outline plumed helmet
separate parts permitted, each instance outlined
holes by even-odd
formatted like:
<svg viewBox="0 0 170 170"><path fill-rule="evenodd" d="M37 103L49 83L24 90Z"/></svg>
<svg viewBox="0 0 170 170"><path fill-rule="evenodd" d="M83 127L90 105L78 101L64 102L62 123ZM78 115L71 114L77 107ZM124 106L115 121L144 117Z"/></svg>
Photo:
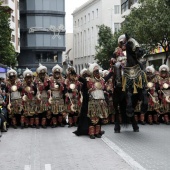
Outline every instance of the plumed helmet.
<svg viewBox="0 0 170 170"><path fill-rule="evenodd" d="M28 76L33 76L33 72L27 68L26 69L23 73L23 76L24 78Z"/></svg>
<svg viewBox="0 0 170 170"><path fill-rule="evenodd" d="M155 70L153 65L149 66L147 66L145 70L146 70L146 72L156 73L155 72Z"/></svg>
<svg viewBox="0 0 170 170"><path fill-rule="evenodd" d="M47 67L42 65L43 64L39 64L39 66L36 71L38 74L41 73L47 73Z"/></svg>
<svg viewBox="0 0 170 170"><path fill-rule="evenodd" d="M58 72L62 73L63 70L58 64L52 68L52 72L55 73L53 72Z"/></svg>
<svg viewBox="0 0 170 170"><path fill-rule="evenodd" d="M104 77L109 74L109 71L107 70L103 70L103 77Z"/></svg>
<svg viewBox="0 0 170 170"><path fill-rule="evenodd" d="M7 73L7 77L15 75L16 77L17 75L17 73L14 69L10 68Z"/></svg>
<svg viewBox="0 0 170 170"><path fill-rule="evenodd" d="M82 75L89 72L87 68L83 68L80 72L81 77Z"/></svg>
<svg viewBox="0 0 170 170"><path fill-rule="evenodd" d="M166 65L164 64L159 67L159 72L164 71L170 72L169 71L169 67Z"/></svg>
<svg viewBox="0 0 170 170"><path fill-rule="evenodd" d="M96 70L98 69L99 71L99 65L96 63L92 63L94 64L89 63L89 71L91 74Z"/></svg>
<svg viewBox="0 0 170 170"><path fill-rule="evenodd" d="M71 66L69 66L66 71L67 74L70 74L72 72L76 72L76 71L75 67Z"/></svg>
<svg viewBox="0 0 170 170"><path fill-rule="evenodd" d="M118 39L118 43L120 43L120 42L125 40L126 39L126 35L125 34L121 34L123 35L120 35Z"/></svg>

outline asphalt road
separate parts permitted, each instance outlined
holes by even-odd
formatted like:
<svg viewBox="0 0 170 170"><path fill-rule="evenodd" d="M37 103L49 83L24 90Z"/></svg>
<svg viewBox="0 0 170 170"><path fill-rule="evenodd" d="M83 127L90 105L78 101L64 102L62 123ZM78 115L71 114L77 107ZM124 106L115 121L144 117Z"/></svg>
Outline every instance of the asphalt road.
<svg viewBox="0 0 170 170"><path fill-rule="evenodd" d="M140 132L133 132L131 126L122 129L120 134L114 134L114 125L107 125L102 127L106 133L101 139L95 139L93 140L86 136L77 137L72 133L76 128L67 128L67 126L63 128L59 127L54 129L50 128L44 129L15 129L9 128L8 132L2 134L0 145L0 170L132 170L130 169L138 170L146 169L149 170L170 170L170 126L161 124L163 125L150 125L140 126Z"/></svg>

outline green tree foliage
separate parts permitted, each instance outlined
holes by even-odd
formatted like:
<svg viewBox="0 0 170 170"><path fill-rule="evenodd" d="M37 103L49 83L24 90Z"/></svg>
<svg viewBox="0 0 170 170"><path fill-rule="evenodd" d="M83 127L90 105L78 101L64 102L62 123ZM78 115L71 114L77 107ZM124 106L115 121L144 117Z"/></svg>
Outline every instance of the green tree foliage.
<svg viewBox="0 0 170 170"><path fill-rule="evenodd" d="M125 21L122 28L122 31L127 33L138 40L140 44L144 44L143 45L148 52L149 52L153 49L159 45L162 46L165 51L166 56L164 62L166 64L170 50L168 47L170 46L170 7L167 2L169 2L169 0L140 0L140 7L136 9L135 7L130 14L125 19Z"/></svg>
<svg viewBox="0 0 170 170"><path fill-rule="evenodd" d="M115 49L116 48L118 43L117 44L118 35L119 37L120 33L115 33L117 34L113 35L110 27L103 25L99 25L101 26L97 26L99 27L98 40L98 44L95 49L96 49L96 53L95 58L96 59L98 64L104 69L108 69L109 67L109 62L113 55L113 53Z"/></svg>
<svg viewBox="0 0 170 170"><path fill-rule="evenodd" d="M10 41L11 41L11 32L12 30L10 28L10 19L9 21L11 10L10 11L9 7L1 6L2 3L0 1L0 62L3 64L14 67L16 63L16 55L15 50L13 46Z"/></svg>

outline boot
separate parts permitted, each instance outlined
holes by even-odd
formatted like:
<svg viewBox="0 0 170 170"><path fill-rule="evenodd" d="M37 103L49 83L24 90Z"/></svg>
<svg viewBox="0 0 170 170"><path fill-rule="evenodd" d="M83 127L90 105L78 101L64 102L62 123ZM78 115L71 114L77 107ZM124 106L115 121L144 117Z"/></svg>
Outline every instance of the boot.
<svg viewBox="0 0 170 170"><path fill-rule="evenodd" d="M145 116L142 112L140 115L140 121L141 125L145 125L146 124L145 120Z"/></svg>
<svg viewBox="0 0 170 170"><path fill-rule="evenodd" d="M168 115L164 115L164 118L165 124L170 125L169 119Z"/></svg>
<svg viewBox="0 0 170 170"><path fill-rule="evenodd" d="M34 125L34 118L30 118L30 127L32 128L36 127Z"/></svg>
<svg viewBox="0 0 170 170"><path fill-rule="evenodd" d="M63 117L61 116L59 116L58 119L59 125L60 127L64 127L63 121Z"/></svg>
<svg viewBox="0 0 170 170"><path fill-rule="evenodd" d="M120 133L120 128L121 130L119 122L115 122L114 132L116 133Z"/></svg>
<svg viewBox="0 0 170 170"><path fill-rule="evenodd" d="M155 124L159 125L160 124L158 120L158 115L156 113L153 117L154 121Z"/></svg>
<svg viewBox="0 0 170 170"><path fill-rule="evenodd" d="M14 116L12 119L12 124L14 129L17 129L17 125L16 118Z"/></svg>
<svg viewBox="0 0 170 170"><path fill-rule="evenodd" d="M148 123L151 125L153 125L153 122L152 115L148 115Z"/></svg>
<svg viewBox="0 0 170 170"><path fill-rule="evenodd" d="M4 122L2 128L1 132L7 132L7 127L6 126L7 122Z"/></svg>
<svg viewBox="0 0 170 170"><path fill-rule="evenodd" d="M95 128L95 135L97 138L101 138L101 136L102 136L100 132L101 132L101 126L100 125L96 125Z"/></svg>
<svg viewBox="0 0 170 170"><path fill-rule="evenodd" d="M90 139L95 139L94 133L95 135L95 130L94 126L90 126L89 129L89 133Z"/></svg>
<svg viewBox="0 0 170 170"><path fill-rule="evenodd" d="M39 129L39 118L37 116L35 119L35 124L37 129Z"/></svg>
<svg viewBox="0 0 170 170"><path fill-rule="evenodd" d="M20 121L21 125L21 129L25 128L24 127L25 118L22 114Z"/></svg>
<svg viewBox="0 0 170 170"><path fill-rule="evenodd" d="M56 117L53 117L52 120L52 126L51 127L53 128L57 127L57 121Z"/></svg>
<svg viewBox="0 0 170 170"><path fill-rule="evenodd" d="M78 125L77 126L78 116L73 116L74 126L77 127Z"/></svg>
<svg viewBox="0 0 170 170"><path fill-rule="evenodd" d="M68 121L69 127L68 125L69 128L73 126L73 118L72 117L68 117Z"/></svg>
<svg viewBox="0 0 170 170"><path fill-rule="evenodd" d="M111 114L110 119L110 123L113 124L114 124L115 120L115 115L113 114Z"/></svg>
<svg viewBox="0 0 170 170"><path fill-rule="evenodd" d="M46 123L46 118L42 118L41 122L42 128L47 128Z"/></svg>
<svg viewBox="0 0 170 170"><path fill-rule="evenodd" d="M25 128L28 128L29 124L29 120L28 117L25 117Z"/></svg>

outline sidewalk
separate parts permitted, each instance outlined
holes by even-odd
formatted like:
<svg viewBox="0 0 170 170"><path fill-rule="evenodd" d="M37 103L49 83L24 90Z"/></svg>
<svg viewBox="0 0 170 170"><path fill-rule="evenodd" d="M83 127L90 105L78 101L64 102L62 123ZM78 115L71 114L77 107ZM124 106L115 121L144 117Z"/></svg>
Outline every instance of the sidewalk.
<svg viewBox="0 0 170 170"><path fill-rule="evenodd" d="M92 140L87 136L76 137L72 132L76 129L74 128L66 128L68 127L61 128L59 127L54 129L50 128L44 129L31 129L31 128L20 130L22 129L14 129L10 128L7 133L3 133L0 144L0 169L3 170L129 170L134 169L131 167L103 141L105 137L104 136L102 140L97 138Z"/></svg>

